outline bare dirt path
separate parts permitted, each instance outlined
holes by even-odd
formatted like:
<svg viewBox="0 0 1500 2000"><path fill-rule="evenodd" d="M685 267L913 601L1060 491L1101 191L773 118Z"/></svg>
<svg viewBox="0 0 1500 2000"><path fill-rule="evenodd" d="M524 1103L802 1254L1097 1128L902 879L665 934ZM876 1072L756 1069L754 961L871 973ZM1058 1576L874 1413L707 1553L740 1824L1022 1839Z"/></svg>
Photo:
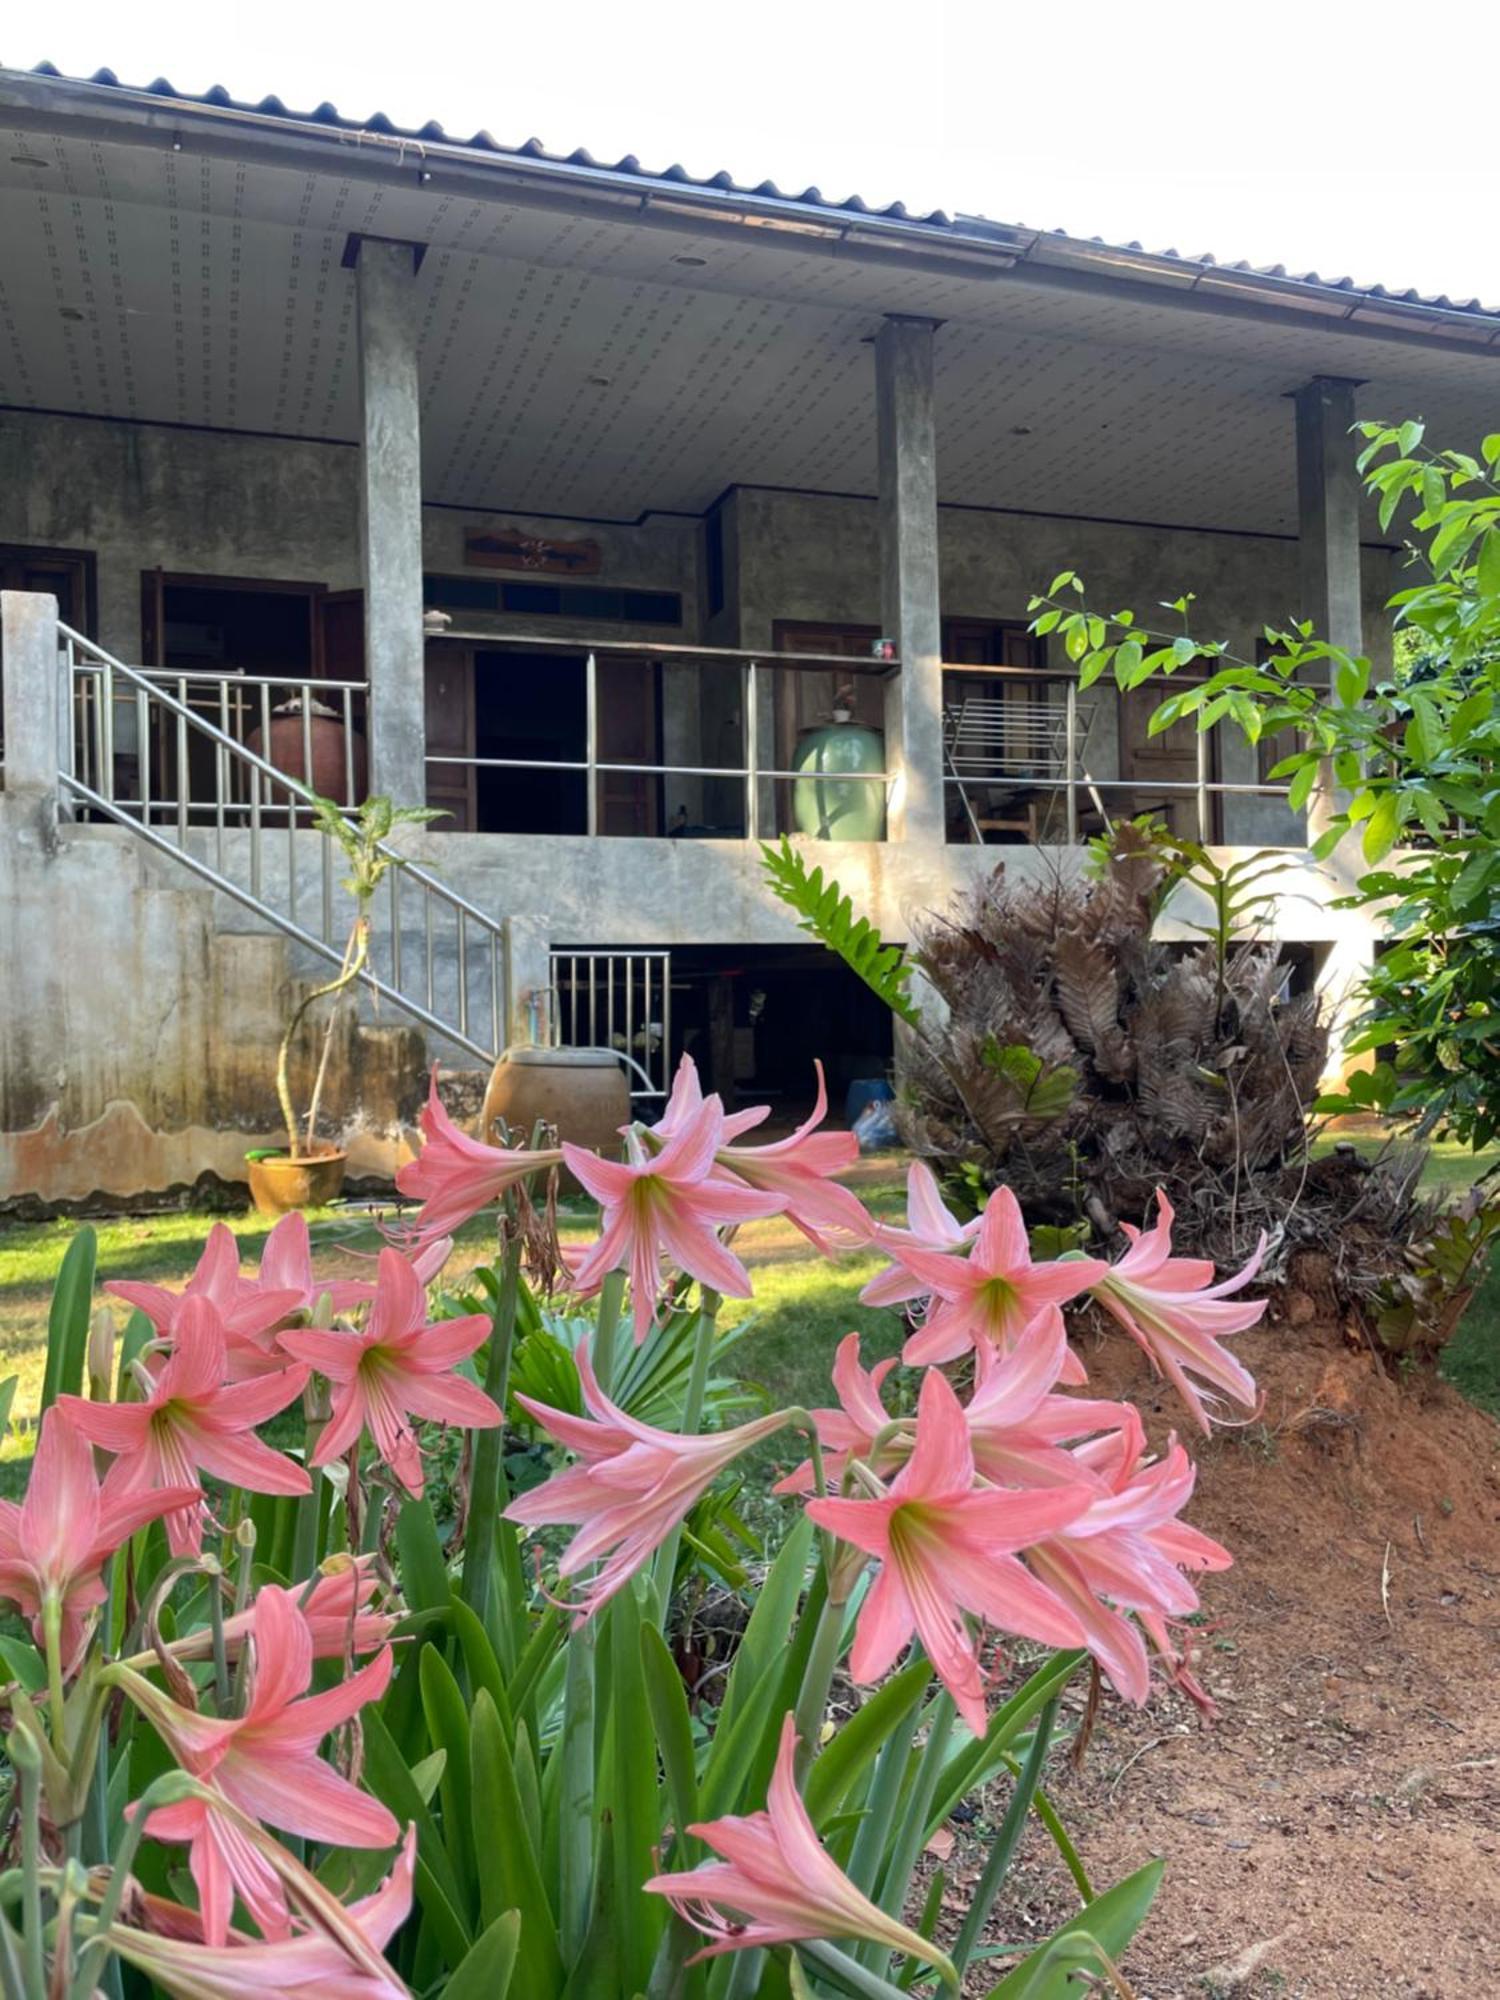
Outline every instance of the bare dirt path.
<svg viewBox="0 0 1500 2000"><path fill-rule="evenodd" d="M1273 1323L1236 1344L1267 1393L1263 1422L1204 1445L1191 1519L1234 1549L1236 1568L1206 1581L1198 1668L1221 1710L1207 1729L1178 1696L1159 1693L1144 1713L1107 1699L1081 1773L1059 1777L1052 1794L1101 1887L1159 1854L1169 1861L1165 1885L1126 1969L1141 2000L1196 2000L1230 1994L1324 2000L1391 1994L1445 2000L1500 1992L1500 1425L1427 1377L1400 1386L1294 1296L1289 1304L1303 1324ZM1075 1906L1056 1858L1033 1832L993 1929L996 1937L1042 1936ZM1142 1389L1134 1357L1112 1339L1084 1349L1094 1384L1105 1391ZM1155 1402L1161 1428L1180 1421L1168 1398Z"/></svg>

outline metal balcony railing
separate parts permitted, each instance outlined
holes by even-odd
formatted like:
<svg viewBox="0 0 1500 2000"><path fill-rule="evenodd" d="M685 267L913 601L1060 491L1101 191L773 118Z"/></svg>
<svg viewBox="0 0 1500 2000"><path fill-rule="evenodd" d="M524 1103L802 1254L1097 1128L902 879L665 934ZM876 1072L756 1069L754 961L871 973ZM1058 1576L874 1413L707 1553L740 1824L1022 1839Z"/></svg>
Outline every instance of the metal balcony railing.
<svg viewBox="0 0 1500 2000"><path fill-rule="evenodd" d="M76 726L60 778L73 812L123 825L322 963L340 965L352 911L346 897L336 892L342 859L332 838L311 829L314 792L178 695L178 674L154 675L125 665L61 622L57 628ZM480 1062L491 1064L505 1046L508 1016L504 927L394 848L401 865L389 869L373 910L369 966L361 976L365 988ZM179 782L165 799L151 785L155 764L149 756L129 770L112 731L127 709L134 716L141 745L170 742L177 772L197 770L208 784L201 797Z"/></svg>
<svg viewBox="0 0 1500 2000"><path fill-rule="evenodd" d="M121 802L130 801L150 823L164 823L185 814L190 824L244 824L251 807L250 769L193 728L193 716L211 724L219 737L253 752L346 809L357 805L365 793L367 688L365 683L293 675L263 676L230 671L137 668L128 682L119 673L106 678L98 663L79 653L74 683L75 769L77 777ZM265 785L257 802L263 817L275 820L302 809L285 788ZM152 702L151 689L163 689L175 699L176 713Z"/></svg>
<svg viewBox="0 0 1500 2000"><path fill-rule="evenodd" d="M460 754L445 748L427 755L432 786L447 786L472 773L548 774L580 781L572 825L506 826L505 831L572 832L594 836L620 832L755 839L794 827L793 786L819 787L836 802L872 785L887 793L889 773L787 768L778 751L789 747L797 729L779 710L792 676L815 674L845 682L886 679L899 668L889 659L633 642L596 646L583 641L451 629L442 637L469 642L486 653L547 655L582 663L582 714L562 755ZM635 714L621 727L617 696L629 675L628 703L642 700L641 668L693 671L704 691L725 692L721 735L737 740L738 752L727 761L690 761L622 751L619 740L633 732L661 744L672 721L665 696L643 690L659 711L644 722ZM719 806L695 823L671 812L671 779L718 787Z"/></svg>
<svg viewBox="0 0 1500 2000"><path fill-rule="evenodd" d="M1118 819L1149 813L1168 820L1174 831L1207 844L1221 839L1222 801L1232 798L1288 799L1287 785L1227 780L1214 774L1212 738L1189 721L1175 727L1191 735L1190 776L1141 770L1121 776L1120 730L1123 719L1111 683L1080 693L1072 670L998 666L944 670L944 779L950 840L983 842L993 838L1033 845L1074 845Z"/></svg>

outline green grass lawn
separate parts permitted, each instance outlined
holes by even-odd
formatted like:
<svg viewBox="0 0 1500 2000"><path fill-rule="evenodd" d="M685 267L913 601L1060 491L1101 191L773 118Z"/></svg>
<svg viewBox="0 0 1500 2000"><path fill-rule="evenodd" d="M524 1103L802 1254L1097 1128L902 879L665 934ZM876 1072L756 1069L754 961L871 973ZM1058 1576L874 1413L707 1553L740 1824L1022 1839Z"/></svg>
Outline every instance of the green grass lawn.
<svg viewBox="0 0 1500 2000"><path fill-rule="evenodd" d="M859 1306L857 1291L880 1266L880 1257L860 1252L829 1262L816 1254L791 1224L777 1218L742 1228L736 1246L756 1275L754 1301L725 1301L724 1323L733 1326L754 1315L755 1333L730 1351L728 1366L742 1378L764 1386L776 1401L825 1402L833 1350L846 1332L860 1330L866 1363L896 1351L903 1329L898 1313ZM19 1373L16 1415L24 1418L35 1410L44 1361L48 1301L59 1264L77 1224L60 1221L41 1224L0 1224L0 1375ZM196 1210L96 1221L100 1301L110 1279L145 1279L178 1286L191 1271L216 1216ZM1472 1399L1500 1415L1500 1272L1499 1265L1486 1280L1449 1352L1444 1372ZM317 1268L329 1276L361 1274L382 1242L374 1218L327 1210L309 1215ZM860 1162L850 1179L875 1214L897 1219L904 1205L904 1161L895 1155ZM1476 1155L1455 1146L1432 1148L1423 1184L1437 1191L1459 1193L1500 1156L1500 1149ZM464 1228L445 1278L452 1284L489 1256L494 1242L494 1216L480 1216ZM254 1214L230 1219L247 1266L255 1266L269 1226ZM585 1238L591 1230L590 1204L579 1200L562 1208L562 1234L570 1239ZM30 1438L13 1436L6 1453L29 1453ZM1378 1150L1377 1135L1352 1135L1361 1150Z"/></svg>

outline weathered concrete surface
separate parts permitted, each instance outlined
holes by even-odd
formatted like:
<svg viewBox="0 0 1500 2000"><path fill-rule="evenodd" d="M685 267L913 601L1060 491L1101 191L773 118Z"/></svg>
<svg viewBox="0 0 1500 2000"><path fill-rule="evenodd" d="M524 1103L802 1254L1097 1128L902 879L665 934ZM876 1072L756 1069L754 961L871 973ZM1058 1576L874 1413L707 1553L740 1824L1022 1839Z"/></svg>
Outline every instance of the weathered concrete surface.
<svg viewBox="0 0 1500 2000"><path fill-rule="evenodd" d="M357 275L362 438L360 501L371 789L409 804L426 797L420 422L417 304L413 245L366 239L359 245Z"/></svg>
<svg viewBox="0 0 1500 2000"><path fill-rule="evenodd" d="M7 663L3 681L3 731L5 783L13 819L25 815L41 848L48 852L55 843L60 801L59 768L66 708L59 664L56 598L43 594L0 591L0 657Z"/></svg>
<svg viewBox="0 0 1500 2000"><path fill-rule="evenodd" d="M48 1199L81 1199L97 1192L124 1196L192 1182L207 1170L238 1180L247 1146L277 1142L280 1124L273 1084L275 1050L296 992L280 937L216 932L212 895L201 887L163 887L128 834L111 828L62 827L50 852L38 842L33 822L9 793L0 797L0 911L4 912L5 948L0 953L0 1201L33 1193ZM357 1026L350 1015L336 1034L326 1093L329 1110L346 1128L360 1171L383 1171L420 1101L426 1065L421 1037L399 1021ZM317 1056L313 1028L297 1053L293 1091L303 1102Z"/></svg>
<svg viewBox="0 0 1500 2000"><path fill-rule="evenodd" d="M96 555L100 642L125 662L139 664L142 650L142 573L158 567L188 575L303 581L342 590L360 587L359 452L355 444L277 440L10 411L0 413L0 540L72 549ZM638 524L561 523L518 513L423 507L424 567L462 576L464 529L509 526L544 537L589 538L601 544L601 583L677 592L684 600L683 627L632 627L630 637L692 641L699 635L699 524L678 516L654 515ZM559 637L604 638L620 629L593 618L548 618L544 630ZM539 629L533 615L496 613L474 621L501 634Z"/></svg>
<svg viewBox="0 0 1500 2000"><path fill-rule="evenodd" d="M888 802L888 835L895 840L942 841L945 822L943 766L937 443L933 401L934 321L892 316L885 320L875 341L881 600L884 635L895 639L903 670L886 683L886 769L894 775Z"/></svg>
<svg viewBox="0 0 1500 2000"><path fill-rule="evenodd" d="M1194 593L1193 630L1253 659L1261 627L1298 617L1301 591L1298 542L1289 538L1222 534L943 507L938 510L941 605L944 616L1026 624L1028 599L1066 567L1083 577L1090 602L1104 609L1133 608L1144 618L1185 592ZM879 511L875 501L742 489L736 496L742 644L768 646L776 619L878 625L882 618ZM1298 839L1297 823L1275 799L1225 798L1223 831L1231 842L1249 847ZM1390 662L1390 626L1382 606L1394 585L1392 552L1366 548L1362 565L1362 607L1367 647L1379 670ZM1119 775L1117 701L1111 687L1099 687L1089 761L1097 776ZM1221 771L1225 782L1256 783L1256 752L1233 733L1221 732Z"/></svg>
<svg viewBox="0 0 1500 2000"><path fill-rule="evenodd" d="M1364 627L1359 530L1361 487L1350 430L1355 420L1355 381L1319 376L1297 391L1296 412L1300 610L1319 636L1356 655L1362 652ZM1324 761L1308 810L1313 838L1321 836L1338 809L1338 794L1331 761ZM1313 671L1326 682L1329 670L1321 666Z"/></svg>

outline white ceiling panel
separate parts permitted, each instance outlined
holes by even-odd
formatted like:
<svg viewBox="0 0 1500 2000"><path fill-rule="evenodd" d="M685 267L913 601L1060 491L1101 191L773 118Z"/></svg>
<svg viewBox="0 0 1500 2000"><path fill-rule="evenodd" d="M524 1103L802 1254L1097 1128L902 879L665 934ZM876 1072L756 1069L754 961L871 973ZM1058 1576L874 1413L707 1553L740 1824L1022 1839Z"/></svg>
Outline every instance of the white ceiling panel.
<svg viewBox="0 0 1500 2000"><path fill-rule="evenodd" d="M312 172L147 145L0 129L0 405L311 438L352 439L358 427L354 276L341 264L349 236L368 233L426 244L418 285L426 497L451 504L625 520L652 509L698 510L735 482L866 493L875 482L872 337L886 312L936 317L941 498L951 503L1284 533L1296 520L1289 391L1316 372L1363 379L1362 407L1376 414L1424 414L1444 439L1467 444L1499 424L1500 355L1355 336L1334 326L1181 308L1169 298L1076 289L1027 271L993 277L871 261L825 242L799 248L778 234L655 227L634 208L573 213L439 192L420 183L417 148L388 185L369 178L352 134L346 171Z"/></svg>

